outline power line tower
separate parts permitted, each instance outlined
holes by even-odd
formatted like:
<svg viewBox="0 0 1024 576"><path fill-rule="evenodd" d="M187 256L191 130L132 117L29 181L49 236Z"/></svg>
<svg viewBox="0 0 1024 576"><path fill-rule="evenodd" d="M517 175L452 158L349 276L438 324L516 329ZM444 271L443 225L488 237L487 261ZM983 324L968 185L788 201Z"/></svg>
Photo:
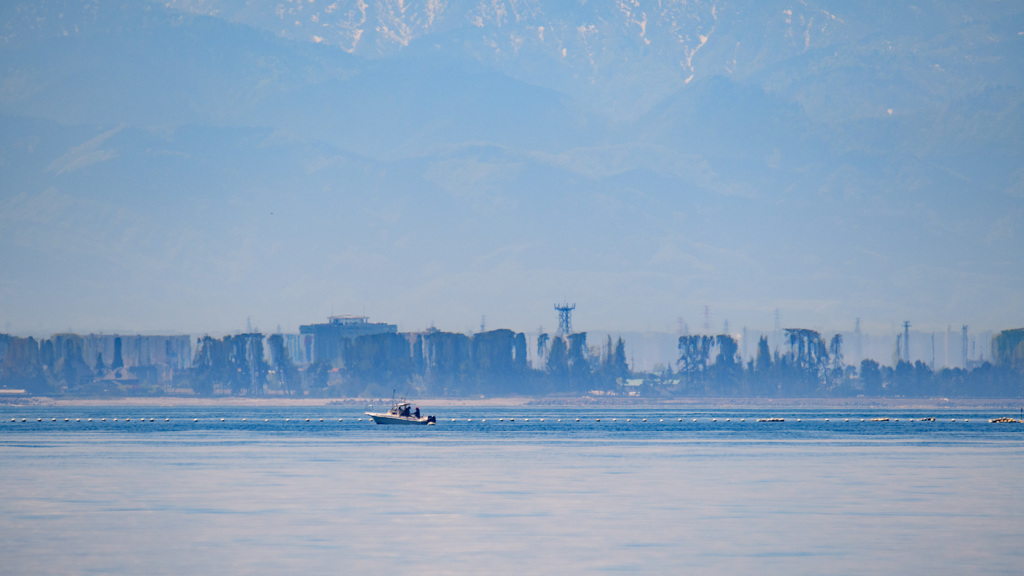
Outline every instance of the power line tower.
<svg viewBox="0 0 1024 576"><path fill-rule="evenodd" d="M777 355L779 351L780 343L782 339L781 332L780 310L777 307L774 312L774 329L773 333L774 347L774 351Z"/></svg>
<svg viewBox="0 0 1024 576"><path fill-rule="evenodd" d="M949 369L950 365L949 346L951 334L951 325L947 324L947 326L944 343L944 367Z"/></svg>
<svg viewBox="0 0 1024 576"><path fill-rule="evenodd" d="M931 370L934 371L935 369L935 335L933 331L931 334L931 353L932 351L931 360Z"/></svg>
<svg viewBox="0 0 1024 576"><path fill-rule="evenodd" d="M963 325L961 330L962 334L962 366L963 370L967 370L968 366L968 325Z"/></svg>
<svg viewBox="0 0 1024 576"><path fill-rule="evenodd" d="M559 312L559 326L557 334L563 336L568 336L572 334L571 319L571 313L575 308L575 304L562 303L561 305L557 304L554 305L555 310Z"/></svg>
<svg viewBox="0 0 1024 576"><path fill-rule="evenodd" d="M855 324L855 336L856 340L855 344L856 348L856 356L858 362L863 359L863 352L862 337L860 325L860 318L858 317Z"/></svg>
<svg viewBox="0 0 1024 576"><path fill-rule="evenodd" d="M908 363L910 363L909 336L909 329L910 325L909 321L904 321L904 336L903 340L904 356L904 360Z"/></svg>

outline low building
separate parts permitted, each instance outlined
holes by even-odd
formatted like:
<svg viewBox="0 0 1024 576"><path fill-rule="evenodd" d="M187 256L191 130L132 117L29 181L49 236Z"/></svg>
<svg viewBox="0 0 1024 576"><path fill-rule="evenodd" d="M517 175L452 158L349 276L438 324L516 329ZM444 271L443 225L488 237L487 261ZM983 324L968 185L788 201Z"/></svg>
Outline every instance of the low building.
<svg viewBox="0 0 1024 576"><path fill-rule="evenodd" d="M300 338L307 335L312 335L312 356L309 361L315 362L324 361L328 363L343 359L346 342L360 336L382 334L396 334L398 330L397 325L384 323L370 323L367 316L347 315L329 317L328 323L305 325L300 326Z"/></svg>
<svg viewBox="0 0 1024 576"><path fill-rule="evenodd" d="M639 396L643 387L644 381L643 379L624 379L622 385L623 393L628 396Z"/></svg>

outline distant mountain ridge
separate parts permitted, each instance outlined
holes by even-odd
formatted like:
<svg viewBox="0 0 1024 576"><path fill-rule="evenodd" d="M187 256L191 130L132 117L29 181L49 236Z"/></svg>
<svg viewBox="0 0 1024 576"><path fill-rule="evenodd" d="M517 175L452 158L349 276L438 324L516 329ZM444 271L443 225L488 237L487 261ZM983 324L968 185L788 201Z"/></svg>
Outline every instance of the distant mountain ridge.
<svg viewBox="0 0 1024 576"><path fill-rule="evenodd" d="M643 330L664 308L698 309L706 300L759 318L788 301L799 318L849 320L865 309L947 318L968 301L1021 301L1017 263L1024 233L1024 6L1006 2L840 3L823 1L613 2L186 1L142 2L9 2L0 7L0 166L3 239L24 249L0 261L13 274L0 297L15 302L39 260L66 266L69 276L111 287L111 270L149 270L145 291L190 302L203 293L264 282L327 315L334 299L387 301L373 315L429 324L428 302L449 301L449 315L473 327L493 292L515 290L519 308L569 290L593 301L603 326ZM607 295L619 287L653 311L626 313ZM307 320L300 304L288 304L274 324ZM365 287L373 280L416 288L383 293ZM76 245L77 259L60 252L56 237ZM79 301L55 288L43 301ZM47 201L67 212L39 216ZM926 286L957 286L930 298ZM173 317L154 321L155 326L175 328ZM897 287L900 297L869 297ZM264 261L274 262L274 279L267 280ZM436 222L458 221L439 233ZM535 330L533 318L516 330ZM268 307L260 300L239 307Z"/></svg>
<svg viewBox="0 0 1024 576"><path fill-rule="evenodd" d="M695 79L716 75L757 82L769 90L792 97L794 92L839 79L874 80L872 87L887 90L880 101L830 113L881 116L891 107L899 109L974 92L978 80L1011 71L1005 60L1019 55L1024 10L1004 3L931 2L911 6L875 0L853 4L822 1L805 2L620 0L605 3L503 0L406 3L402 0L310 2L302 0L249 2L176 0L167 5L186 12L206 14L268 31L283 38L334 45L365 58L389 58L402 51L439 49L461 52L528 83L551 87L584 101L588 92L596 107L617 116L633 117L635 106L641 111ZM1020 87L1022 78L1019 67L1000 81ZM807 98L801 103L808 108L822 105ZM816 72L826 66L834 71L826 76ZM899 71L909 73L903 79L893 73Z"/></svg>

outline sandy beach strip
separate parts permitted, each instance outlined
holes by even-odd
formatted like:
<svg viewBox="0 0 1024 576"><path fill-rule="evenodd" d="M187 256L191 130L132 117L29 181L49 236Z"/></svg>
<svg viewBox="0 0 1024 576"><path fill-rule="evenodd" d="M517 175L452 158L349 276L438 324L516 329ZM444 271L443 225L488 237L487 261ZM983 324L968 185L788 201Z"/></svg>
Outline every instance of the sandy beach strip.
<svg viewBox="0 0 1024 576"><path fill-rule="evenodd" d="M1022 401L1018 399L876 398L696 398L650 399L622 397L520 397L451 398L416 398L409 401L422 407L558 407L591 408L684 409L690 410L709 409L826 409L837 410L903 409L907 410L922 409L950 410L963 409L994 409L1020 411ZM310 407L331 406L364 408L370 406L380 407L391 403L391 399L343 398L320 398L273 396L256 397L234 396L212 397L160 396L156 397L73 398L31 397L3 398L3 404L10 406L48 406L85 407L89 406L162 407Z"/></svg>

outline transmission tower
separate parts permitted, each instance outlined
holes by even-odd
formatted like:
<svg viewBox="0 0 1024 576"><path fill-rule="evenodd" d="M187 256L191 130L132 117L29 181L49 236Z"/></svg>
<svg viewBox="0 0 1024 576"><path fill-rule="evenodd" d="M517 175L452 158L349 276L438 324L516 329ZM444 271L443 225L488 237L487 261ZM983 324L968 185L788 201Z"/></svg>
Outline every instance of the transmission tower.
<svg viewBox="0 0 1024 576"><path fill-rule="evenodd" d="M678 336L689 336L688 326L685 322L683 317L677 317L678 329Z"/></svg>
<svg viewBox="0 0 1024 576"><path fill-rule="evenodd" d="M962 346L962 366L963 370L967 370L968 364L968 325L963 325L961 330Z"/></svg>
<svg viewBox="0 0 1024 576"><path fill-rule="evenodd" d="M933 372L935 369L935 335L933 331L931 334L931 349L932 353L931 360L931 368Z"/></svg>
<svg viewBox="0 0 1024 576"><path fill-rule="evenodd" d="M780 311L777 307L774 314L774 333L773 337L774 343L774 351L776 354L778 353L781 340L781 332Z"/></svg>
<svg viewBox="0 0 1024 576"><path fill-rule="evenodd" d="M554 305L555 310L559 312L559 326L557 335L568 336L572 334L571 319L571 313L575 308L575 304L562 303L561 305L557 304Z"/></svg>
<svg viewBox="0 0 1024 576"><path fill-rule="evenodd" d="M904 358L907 363L910 363L909 336L909 332L910 322L905 320L904 325L904 336L903 340L904 354Z"/></svg>
<svg viewBox="0 0 1024 576"><path fill-rule="evenodd" d="M863 352L862 337L860 325L860 320L859 316L856 320L855 328L856 346L856 351L857 361L863 360Z"/></svg>
<svg viewBox="0 0 1024 576"><path fill-rule="evenodd" d="M951 325L947 324L947 326L944 343L944 368L950 368L949 346L951 334Z"/></svg>

